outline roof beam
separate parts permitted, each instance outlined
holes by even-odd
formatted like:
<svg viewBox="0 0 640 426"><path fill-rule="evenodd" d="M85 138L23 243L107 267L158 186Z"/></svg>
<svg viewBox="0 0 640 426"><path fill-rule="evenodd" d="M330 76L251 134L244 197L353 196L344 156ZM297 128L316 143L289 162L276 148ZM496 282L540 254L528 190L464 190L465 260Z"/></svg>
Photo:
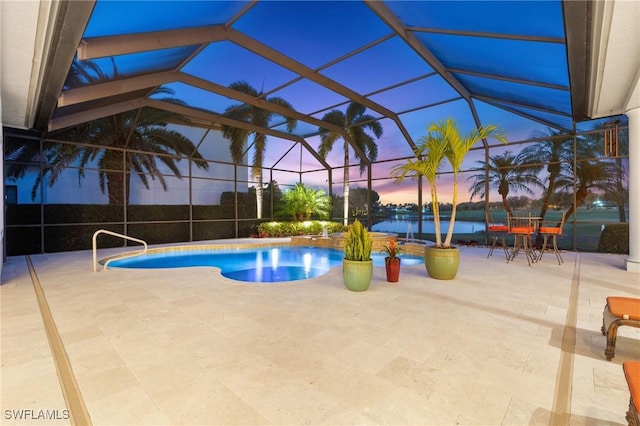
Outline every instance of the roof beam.
<svg viewBox="0 0 640 426"><path fill-rule="evenodd" d="M172 82L180 82L237 100L241 102L267 110L288 118L291 118L312 124L338 133L348 142L361 158L366 158L359 148L352 140L344 128L332 124L274 104L264 100L234 90L229 88L188 74L176 71L168 71L95 84L68 90L61 94L57 102L60 107L73 105L78 103L91 101L107 97L136 91L142 89L160 86ZM368 159L364 163L369 164Z"/></svg>
<svg viewBox="0 0 640 426"><path fill-rule="evenodd" d="M146 99L146 106L176 113L188 117L192 116L199 119L215 122L225 125L244 129L253 132L260 133L300 143L309 151L320 164L327 169L331 168L307 142L301 137L267 128L263 128L246 122L234 120L224 116L164 101L156 100Z"/></svg>
<svg viewBox="0 0 640 426"><path fill-rule="evenodd" d="M190 29L165 31L84 39L78 50L78 59L91 59L107 56L135 53L143 51L207 43L226 40L231 41L244 48L346 97L367 107L393 120L409 144L414 147L414 142L401 121L395 113L352 90L299 63L275 50L239 32L221 25Z"/></svg>
<svg viewBox="0 0 640 426"><path fill-rule="evenodd" d="M464 101L464 100L465 99L460 96L458 96L454 98L445 99L440 101L434 102L405 110L398 112L399 115L403 115L409 113L430 108L441 105L461 100Z"/></svg>
<svg viewBox="0 0 640 426"><path fill-rule="evenodd" d="M269 47L239 32L229 28L229 40L265 58L298 74L335 92L340 94L389 118L396 124L410 146L414 149L415 145L410 135L397 115L393 112L362 95L340 84Z"/></svg>
<svg viewBox="0 0 640 426"><path fill-rule="evenodd" d="M83 39L77 48L77 55L79 60L86 60L132 53L196 45L225 40L227 35L225 26L220 25L183 29L119 35L104 37L99 37Z"/></svg>
<svg viewBox="0 0 640 426"><path fill-rule="evenodd" d="M458 81L436 57L433 53L424 46L405 26L391 11L382 1L378 1L364 0L365 4L385 22L389 26L393 29L396 34L403 40L417 53L461 95L470 102L471 96L467 89Z"/></svg>
<svg viewBox="0 0 640 426"><path fill-rule="evenodd" d="M447 69L453 74L462 74L503 81L521 84L546 88L565 91L570 91L570 87L567 86L540 82L531 80L527 80L502 76L477 72L454 68Z"/></svg>
<svg viewBox="0 0 640 426"><path fill-rule="evenodd" d="M371 10L379 16L381 20L391 27L396 34L403 40L420 56L452 87L466 100L472 114L477 127L480 128L480 121L469 91L464 86L439 60L398 18L382 1L363 0ZM487 145L486 140L483 140L483 145Z"/></svg>
<svg viewBox="0 0 640 426"><path fill-rule="evenodd" d="M169 102L144 98L137 98L139 99L113 104L107 107L97 108L78 113L52 119L48 127L50 132L77 125L90 121L98 119L144 107L149 107L172 112L204 122L217 123L240 128L292 141L299 143L307 149L314 158L326 169L331 169L330 165L301 137L267 128L263 128L246 122L238 121L216 114L197 109L176 104Z"/></svg>
<svg viewBox="0 0 640 426"><path fill-rule="evenodd" d="M434 28L416 27L407 27L408 31L440 34L462 36L487 38L537 42L564 44L566 39L559 37L536 36L532 35L516 35L501 33L494 33L470 31L464 31Z"/></svg>
<svg viewBox="0 0 640 426"><path fill-rule="evenodd" d="M143 89L155 87L175 81L177 73L173 71L167 71L111 81L104 82L67 90L63 91L58 98L58 106L63 107L85 102L136 91Z"/></svg>
<svg viewBox="0 0 640 426"><path fill-rule="evenodd" d="M541 124L550 127L562 130L566 133L572 133L572 131L562 126L552 122L522 112L501 104L498 102L504 102L504 101L487 98L480 98L476 97L476 99L481 100L495 107L509 112L527 119ZM512 103L511 104L539 110L543 112L549 113L549 111L542 109L529 106ZM570 116L563 114L564 115L570 118Z"/></svg>
<svg viewBox="0 0 640 426"><path fill-rule="evenodd" d="M80 112L57 117L51 119L48 125L48 131L51 132L59 130L102 118L143 107L147 104L145 98L140 98L112 104L108 106L100 107L87 110Z"/></svg>
<svg viewBox="0 0 640 426"><path fill-rule="evenodd" d="M330 123L298 112L269 102L263 99L258 98L242 93L221 85L184 73L179 73L178 79L182 82L207 91L213 92L268 111L271 111L285 117L294 119L312 124L330 131L339 133L351 146L356 151L360 157L364 159L366 164L370 166L370 163L364 154L360 149L353 141L344 128Z"/></svg>
<svg viewBox="0 0 640 426"><path fill-rule="evenodd" d="M94 6L95 0L69 1L59 2L59 10L52 39L54 40L48 50L53 53L48 57L43 73L41 86L43 90L39 95L35 117L34 128L41 130L46 129L56 107L57 98L62 90L74 57L78 43L79 43Z"/></svg>
<svg viewBox="0 0 640 426"><path fill-rule="evenodd" d="M562 1L565 29L567 41L567 57L570 83L572 88L571 93L571 98L574 122L581 121L588 118L589 80L589 73L596 73L591 67L591 61L593 53L590 46L591 36L592 12L594 7L599 7L602 3L586 1Z"/></svg>
<svg viewBox="0 0 640 426"><path fill-rule="evenodd" d="M572 118L572 114L550 109L524 103L505 100L486 96L474 95L473 97L479 100L491 103L499 103L517 106L530 109L535 110L546 113L560 115L568 118Z"/></svg>

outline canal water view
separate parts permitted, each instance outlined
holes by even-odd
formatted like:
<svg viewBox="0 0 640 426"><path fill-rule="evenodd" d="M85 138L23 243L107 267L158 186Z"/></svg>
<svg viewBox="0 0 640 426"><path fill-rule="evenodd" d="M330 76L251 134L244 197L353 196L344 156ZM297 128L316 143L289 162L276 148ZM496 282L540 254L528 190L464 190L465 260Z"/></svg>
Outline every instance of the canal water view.
<svg viewBox="0 0 640 426"><path fill-rule="evenodd" d="M418 231L418 220L415 218L396 218L389 219L379 222L372 226L372 231L383 232L389 232L401 234L414 233L415 235ZM462 221L456 220L454 229L454 233L459 234L469 234L479 232L484 232L485 228L484 222ZM435 232L434 227L434 223L432 218L422 219L422 232L427 234ZM443 234L447 232L449 225L448 217L446 220L441 220L441 231Z"/></svg>

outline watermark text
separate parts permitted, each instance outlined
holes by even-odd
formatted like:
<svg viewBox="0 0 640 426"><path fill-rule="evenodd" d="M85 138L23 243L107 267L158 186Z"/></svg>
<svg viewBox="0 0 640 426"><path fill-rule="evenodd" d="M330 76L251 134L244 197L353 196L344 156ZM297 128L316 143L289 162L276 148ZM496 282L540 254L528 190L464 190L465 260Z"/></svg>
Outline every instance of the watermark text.
<svg viewBox="0 0 640 426"><path fill-rule="evenodd" d="M69 411L66 409L5 409L3 412L3 416L5 420L65 420L70 419Z"/></svg>

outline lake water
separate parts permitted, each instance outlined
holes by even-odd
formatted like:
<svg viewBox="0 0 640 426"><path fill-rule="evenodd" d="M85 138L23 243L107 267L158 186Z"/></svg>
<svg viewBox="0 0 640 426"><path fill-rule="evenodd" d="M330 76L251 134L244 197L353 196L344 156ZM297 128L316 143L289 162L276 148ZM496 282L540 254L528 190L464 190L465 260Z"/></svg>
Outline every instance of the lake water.
<svg viewBox="0 0 640 426"><path fill-rule="evenodd" d="M418 219L402 218L404 219L391 219L380 222L372 226L372 231L383 232L401 233L402 234L408 233L409 226L414 234L417 234L418 230ZM454 229L454 233L469 233L484 232L485 228L484 222L476 222L456 220ZM422 224L423 233L435 233L433 219L423 219ZM441 221L441 229L442 233L447 232L449 224L448 217L446 221Z"/></svg>

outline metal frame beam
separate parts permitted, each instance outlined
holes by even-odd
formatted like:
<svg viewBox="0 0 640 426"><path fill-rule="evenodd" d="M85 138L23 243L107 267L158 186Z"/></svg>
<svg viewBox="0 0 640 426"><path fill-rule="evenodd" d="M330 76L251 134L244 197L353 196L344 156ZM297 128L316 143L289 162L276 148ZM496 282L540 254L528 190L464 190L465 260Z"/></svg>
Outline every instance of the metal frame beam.
<svg viewBox="0 0 640 426"><path fill-rule="evenodd" d="M181 82L201 89L237 100L247 104L268 110L283 116L312 124L340 134L362 158L366 158L359 148L352 141L345 129L322 120L276 105L265 100L248 95L218 84L178 71L168 71L102 83L68 90L59 95L58 106L68 106L84 102L92 101L110 96L133 92L141 89L150 88L173 82ZM64 123L64 117L57 118L57 123ZM365 164L370 165L370 161L366 160Z"/></svg>
<svg viewBox="0 0 640 426"><path fill-rule="evenodd" d="M189 117L193 117L221 124L244 129L254 132L260 133L300 143L311 153L317 161L327 169L331 168L321 156L301 137L267 128L263 128L246 122L234 120L224 116L164 101L147 99L147 106L163 110L169 111Z"/></svg>
<svg viewBox="0 0 640 426"><path fill-rule="evenodd" d="M136 109L145 107L149 107L172 112L204 122L217 123L240 128L288 140L299 143L306 148L316 160L326 169L332 168L304 139L299 136L277 131L269 128L264 128L245 122L233 120L224 116L169 102L144 98L137 98L139 99L113 104L106 107L92 109L79 113L72 114L51 120L49 127L49 131L51 132L83 123Z"/></svg>
<svg viewBox="0 0 640 426"><path fill-rule="evenodd" d="M527 85L559 90L564 91L570 91L570 87L556 84L546 83L531 80L527 80L496 75L494 74L489 74L453 68L447 69L453 74L462 74L503 81Z"/></svg>
<svg viewBox="0 0 640 426"><path fill-rule="evenodd" d="M571 114L555 110L552 110L538 106L526 103L512 101L495 98L484 96L474 95L473 98L493 104L498 107L501 106L494 103L500 103L518 106L547 113L551 114L555 114L569 118L573 117Z"/></svg>
<svg viewBox="0 0 640 426"><path fill-rule="evenodd" d="M420 42L382 1L378 1L364 0L367 6L375 13L379 16L381 20L391 27L398 36L403 40L420 56L446 81L463 97L469 102L471 95L467 90L447 69L436 57L433 53L429 50Z"/></svg>
<svg viewBox="0 0 640 426"><path fill-rule="evenodd" d="M77 46L77 56L79 60L83 60L128 54L138 52L149 51L204 44L212 42L225 40L227 36L226 27L221 25L174 30L118 35L106 37L99 37L83 39Z"/></svg>
<svg viewBox="0 0 640 426"><path fill-rule="evenodd" d="M589 76L593 71L590 64L592 55L591 46L592 11L596 2L586 1L562 1L562 5L567 42L567 56L571 89L571 98L574 122L577 122L588 119Z"/></svg>
<svg viewBox="0 0 640 426"><path fill-rule="evenodd" d="M397 115L393 112L362 95L342 85L240 32L222 25L183 30L175 30L118 36L114 36L84 39L78 50L78 57L82 59L92 59L100 57L125 54L158 49L200 44L226 40L234 43L287 69L367 107L394 121L396 125L412 148L415 147L413 140ZM356 149L350 140L351 147Z"/></svg>
<svg viewBox="0 0 640 426"><path fill-rule="evenodd" d="M34 125L34 129L45 130L55 110L58 96L62 90L79 43L94 6L95 0L86 1L69 1L59 2L59 9L52 39L56 41L50 46L49 51L53 53L48 58L42 75L43 79L41 85L43 89L38 98Z"/></svg>

